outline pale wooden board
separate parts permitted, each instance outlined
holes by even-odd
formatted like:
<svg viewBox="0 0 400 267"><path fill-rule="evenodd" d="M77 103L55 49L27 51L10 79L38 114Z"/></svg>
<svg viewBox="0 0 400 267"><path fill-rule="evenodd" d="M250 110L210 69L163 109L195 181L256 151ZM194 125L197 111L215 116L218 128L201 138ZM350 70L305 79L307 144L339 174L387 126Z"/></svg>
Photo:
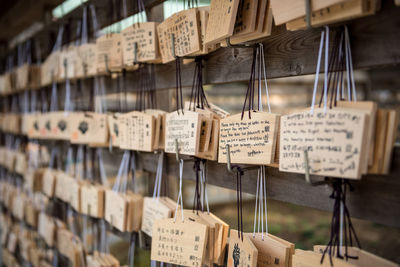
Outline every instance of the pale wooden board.
<svg viewBox="0 0 400 267"><path fill-rule="evenodd" d="M226 144L230 144L231 163L253 164L262 165L273 163L274 159L276 139L278 131L278 125L279 115L265 112L251 112L251 119L250 119L247 111L245 113L242 121L241 117L242 113L230 116L220 121L219 153L218 162L223 163L227 163L227 153Z"/></svg>
<svg viewBox="0 0 400 267"><path fill-rule="evenodd" d="M104 215L104 206L105 192L106 188L99 185L84 184L81 188L81 212L84 214L90 215L92 217L98 218L102 218Z"/></svg>
<svg viewBox="0 0 400 267"><path fill-rule="evenodd" d="M71 79L75 77L75 62L78 55L77 47L73 46L69 46L71 47L64 48L60 53L59 62L58 60L59 66L58 68L59 72L57 81L58 80L64 80L67 78Z"/></svg>
<svg viewBox="0 0 400 267"><path fill-rule="evenodd" d="M51 131L50 133L52 137L52 138L62 140L70 140L71 136L71 124L70 122L75 120L75 115L76 117L77 113L71 112L52 112L49 114L50 118Z"/></svg>
<svg viewBox="0 0 400 267"><path fill-rule="evenodd" d="M76 76L80 77L79 76L79 73L82 73L83 76L93 76L97 74L97 68L96 64L97 56L97 47L96 43L87 43L89 44L84 44L78 47L78 54L81 59L81 65L76 65ZM82 70L79 69L81 68Z"/></svg>
<svg viewBox="0 0 400 267"><path fill-rule="evenodd" d="M367 111L369 118L368 128L367 141L369 144L369 148L365 151L368 155L368 165L372 165L373 161L374 147L375 125L376 119L377 105L375 102L369 101L360 101L354 102L342 101L338 101L337 104L338 107L342 107L358 109Z"/></svg>
<svg viewBox="0 0 400 267"><path fill-rule="evenodd" d="M118 127L121 132L121 138L119 143L119 147L123 149L127 149L134 150L151 152L153 149L154 135L155 133L154 116L143 112L134 111L127 113L119 115L119 123Z"/></svg>
<svg viewBox="0 0 400 267"><path fill-rule="evenodd" d="M257 265L258 255L258 251L255 245L253 244L248 235L243 235L243 242L238 236L238 231L232 229L230 230L229 247L227 266L230 267L255 267L259 265Z"/></svg>
<svg viewBox="0 0 400 267"><path fill-rule="evenodd" d="M366 119L366 137L364 147L365 154L364 152L361 159L362 169L362 174L366 174L368 171L368 165L372 165L373 159L374 136L375 132L375 125L377 105L375 102L369 101L359 101L355 102L343 101L337 101L337 107L341 107L359 110L365 112L367 116ZM372 153L371 151L372 148Z"/></svg>
<svg viewBox="0 0 400 267"><path fill-rule="evenodd" d="M205 44L208 45L217 43L228 37L232 36L235 24L236 18L239 2L239 0L225 1L227 0L213 0L210 5L210 11L205 40Z"/></svg>
<svg viewBox="0 0 400 267"><path fill-rule="evenodd" d="M263 238L260 232L253 235L253 233L245 233L250 239L253 244L254 244L258 251L257 262L257 266L276 266L285 267L290 265L291 246L285 242L281 242L272 237L271 233L267 236L265 232Z"/></svg>
<svg viewBox="0 0 400 267"><path fill-rule="evenodd" d="M306 15L306 6L305 1L301 0L270 0L273 13L274 17L275 24L278 25L285 23L292 20ZM345 2L345 0L310 0L311 4L311 10L316 11L333 5L338 3Z"/></svg>
<svg viewBox="0 0 400 267"><path fill-rule="evenodd" d="M112 71L118 71L122 66L122 58L121 39L121 35L116 33L107 34L97 38L96 43L96 52L97 57L96 62L97 73L106 73L106 65L105 58L107 58L108 68Z"/></svg>
<svg viewBox="0 0 400 267"><path fill-rule="evenodd" d="M321 254L313 252L314 251L305 251L297 249L296 250L294 256L293 254L292 267L313 267L318 266L327 267L331 267L330 261L328 256L326 256L324 261L323 264L320 263L321 259ZM354 267L358 265L356 265L349 263L343 260L338 259L334 257L332 258L333 264L334 266L345 267Z"/></svg>
<svg viewBox="0 0 400 267"><path fill-rule="evenodd" d="M358 257L358 259L354 259L350 258L349 257L348 262L353 264L357 266L370 267L378 266L383 267L395 267L399 265L395 263L375 255L359 248L355 247L347 247L348 255ZM326 247L327 246L321 245L315 245L313 249L314 249L314 252L321 253L321 255ZM342 246L342 250L344 254L346 248Z"/></svg>
<svg viewBox="0 0 400 267"><path fill-rule="evenodd" d="M385 146L385 151L383 159L382 173L385 174L389 174L390 172L390 166L392 161L392 157L394 146L396 140L399 121L399 116L397 110L389 110L388 113L388 121L386 137Z"/></svg>
<svg viewBox="0 0 400 267"><path fill-rule="evenodd" d="M126 228L127 212L127 204L126 200L122 194L115 192L111 190L107 190L105 193L105 213L104 218L113 226L119 230L123 232Z"/></svg>
<svg viewBox="0 0 400 267"><path fill-rule="evenodd" d="M137 62L144 62L158 60L160 56L158 48L158 39L156 29L158 23L154 22L143 22L134 24L128 27L121 32L122 38L123 62L124 67L130 67L134 65L134 44L137 43Z"/></svg>
<svg viewBox="0 0 400 267"><path fill-rule="evenodd" d="M107 115L98 113L90 112L87 113L82 112L78 113L75 113L73 119L70 119L71 135L70 142L76 144L103 144L108 142L108 134Z"/></svg>
<svg viewBox="0 0 400 267"><path fill-rule="evenodd" d="M53 197L55 192L56 181L56 177L55 172L57 171L49 168L48 168L44 170L43 177L43 186L42 190L45 195L49 197Z"/></svg>
<svg viewBox="0 0 400 267"><path fill-rule="evenodd" d="M174 219L164 219L153 221L153 227L151 257L152 260L186 266L201 266L205 255L208 233L207 226L203 224L189 221L182 222L179 215L176 221L174 223Z"/></svg>
<svg viewBox="0 0 400 267"><path fill-rule="evenodd" d="M386 135L388 123L388 110L380 109L377 110L376 119L375 139L374 142L375 146L374 147L374 158L372 166L370 166L368 171L369 173L380 174L382 170L383 166L383 161L386 139Z"/></svg>
<svg viewBox="0 0 400 267"><path fill-rule="evenodd" d="M311 16L311 25L314 27L323 26L321 25L331 24L339 22L357 18L363 16L372 14L375 10L373 8L372 0L368 0L370 4L366 4L367 1L363 0L350 0L321 10L317 12L313 12ZM286 28L291 31L302 29L304 29L307 27L306 23L305 18L299 18L294 20L287 23ZM368 7L372 8L369 10L365 9Z"/></svg>
<svg viewBox="0 0 400 267"><path fill-rule="evenodd" d="M310 174L357 179L361 178L361 156L364 152L364 144L366 130L365 127L366 113L355 110L340 108L328 109L325 114L323 108L316 108L313 115L308 110L303 112L282 116L280 126L280 147L279 170L289 172L304 173L305 168L304 157L304 149L308 150Z"/></svg>
<svg viewBox="0 0 400 267"><path fill-rule="evenodd" d="M182 111L169 113L166 115L165 140L165 153L176 153L175 140L178 139L178 148L180 154L189 155L196 155L199 149L199 136L201 124L201 114L191 111L185 110L183 115Z"/></svg>
<svg viewBox="0 0 400 267"><path fill-rule="evenodd" d="M152 236L153 224L154 221L158 219L170 218L171 217L174 210L172 210L165 204L159 199L150 197L146 197L144 198L142 222L141 229L143 232L150 236Z"/></svg>
<svg viewBox="0 0 400 267"><path fill-rule="evenodd" d="M256 28L257 16L258 4L259 0L241 0L239 3L233 34L234 35L239 36L250 33L254 32Z"/></svg>

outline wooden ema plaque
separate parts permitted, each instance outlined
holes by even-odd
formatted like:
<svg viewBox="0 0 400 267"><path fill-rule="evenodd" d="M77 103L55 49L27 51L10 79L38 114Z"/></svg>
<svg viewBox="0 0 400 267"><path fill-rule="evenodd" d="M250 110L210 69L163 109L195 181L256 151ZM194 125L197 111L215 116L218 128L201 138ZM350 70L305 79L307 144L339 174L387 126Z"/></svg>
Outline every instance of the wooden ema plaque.
<svg viewBox="0 0 400 267"><path fill-rule="evenodd" d="M231 229L230 233L229 246L227 265L229 267L257 267L258 251L256 247L252 242L248 235L243 235L243 241L238 236L238 231Z"/></svg>
<svg viewBox="0 0 400 267"><path fill-rule="evenodd" d="M366 137L364 147L366 152L362 156L361 162L362 166L362 174L366 174L368 171L368 166L372 165L373 161L374 149L375 123L376 114L377 110L377 103L370 101L359 101L355 102L347 101L337 101L337 107L347 108L352 109L358 110L366 113Z"/></svg>
<svg viewBox="0 0 400 267"><path fill-rule="evenodd" d="M308 111L287 115L281 117L279 170L288 172L305 173L304 150L307 149L309 160L309 170L310 174L356 179L360 179L362 170L361 162L362 156L365 152L364 142L366 135L366 113L350 109L339 108L333 109L327 109L326 114L322 108L316 108L313 115Z"/></svg>
<svg viewBox="0 0 400 267"><path fill-rule="evenodd" d="M106 190L105 195L105 213L104 218L113 226L122 232L129 231L140 231L140 224L142 220L143 202L143 198L141 195L132 193L128 191L126 194L121 193L110 190Z"/></svg>
<svg viewBox="0 0 400 267"><path fill-rule="evenodd" d="M380 266L381 267L395 267L399 265L395 263L368 252L361 249L357 247L347 247L348 253L349 255L357 257L358 258L354 259L350 258L346 261L357 266L370 267ZM326 246L319 245L315 245L314 248L314 252L321 253L321 255L326 247ZM342 247L342 250L345 251L345 247Z"/></svg>
<svg viewBox="0 0 400 267"><path fill-rule="evenodd" d="M30 65L28 64L24 64L16 69L15 72L15 87L17 91L23 90L28 88L29 82L29 73Z"/></svg>
<svg viewBox="0 0 400 267"><path fill-rule="evenodd" d="M155 122L155 131L153 145L153 150L162 149L164 149L165 145L165 126L166 114L168 113L162 110L150 109L148 109L144 111L146 114L150 114L154 116Z"/></svg>
<svg viewBox="0 0 400 267"><path fill-rule="evenodd" d="M76 65L76 74L78 77L82 77L78 75L81 74L83 78L84 77L91 76L95 76L97 73L96 58L97 60L97 47L96 43L87 43L89 44L84 44L78 47L78 55L80 59L81 64Z"/></svg>
<svg viewBox="0 0 400 267"><path fill-rule="evenodd" d="M73 120L70 120L71 134L71 143L76 144L108 144L108 134L107 115L98 113L89 112L85 113L81 112L82 113L75 113Z"/></svg>
<svg viewBox="0 0 400 267"><path fill-rule="evenodd" d="M106 34L96 39L96 52L97 57L96 64L97 72L103 74L107 72L107 66L110 71L117 71L121 70L122 66L122 57L121 36L119 33L113 33L109 34Z"/></svg>
<svg viewBox="0 0 400 267"><path fill-rule="evenodd" d="M257 12L258 4L259 0L243 0L239 2L239 3L233 34L234 35L239 36L250 33L255 31L256 26Z"/></svg>
<svg viewBox="0 0 400 267"><path fill-rule="evenodd" d="M324 261L321 265L321 254L311 251L303 251L305 250L296 249L294 254L292 258L292 267L313 267L317 266L326 267L330 267L332 266L329 259L329 255L326 255ZM336 257L332 257L333 266L346 267L354 267L358 266L337 258Z"/></svg>
<svg viewBox="0 0 400 267"><path fill-rule="evenodd" d="M291 256L294 252L294 244L283 240L274 236L270 234L264 234L264 239L262 239L261 233L256 233L254 237L252 233L245 233L250 239L253 244L254 244L258 251L257 266L271 267L275 266L284 267L289 267L291 262Z"/></svg>
<svg viewBox="0 0 400 267"><path fill-rule="evenodd" d="M175 210L162 199L164 198L160 198L144 197L143 212L141 228L142 231L151 237L153 228L153 221L166 218L171 218Z"/></svg>
<svg viewBox="0 0 400 267"><path fill-rule="evenodd" d="M178 145L179 153L187 155L195 156L199 149L199 135L201 127L202 117L200 114L192 111L185 110L183 115L182 110L178 113L177 111L170 113L166 114L166 125L165 148L165 153L175 153L176 148L175 145L176 140L178 140Z"/></svg>
<svg viewBox="0 0 400 267"><path fill-rule="evenodd" d="M276 142L279 126L279 115L265 112L251 112L251 120L246 111L242 121L241 117L241 113L227 117L220 121L219 152L218 162L225 163L227 162L227 150L226 145L230 145L230 157L232 163L251 164L264 165L273 163L275 154Z"/></svg>
<svg viewBox="0 0 400 267"><path fill-rule="evenodd" d="M237 44L252 41L258 39L264 38L271 35L272 31L273 18L271 9L269 6L269 2L267 5L267 0L259 0L259 10L257 16L256 28L254 32L238 36L233 35L230 39L231 44ZM226 42L222 42L222 46L226 46Z"/></svg>
<svg viewBox="0 0 400 267"><path fill-rule="evenodd" d="M278 0L270 0L275 23L277 25L279 25L304 16L306 15L306 5L305 1ZM344 0L311 0L310 6L312 11L316 11L342 2L347 2Z"/></svg>
<svg viewBox="0 0 400 267"><path fill-rule="evenodd" d="M56 178L56 172L58 171L49 168L45 168L43 174L43 186L42 190L45 195L49 197L53 197L55 192Z"/></svg>
<svg viewBox="0 0 400 267"><path fill-rule="evenodd" d="M160 51L163 64L173 61L174 59L172 52L172 35L175 35L175 56L184 56L199 52L201 50L200 37L200 32L198 12L197 8L193 8L191 9L182 11L174 14L158 25L157 29Z"/></svg>
<svg viewBox="0 0 400 267"><path fill-rule="evenodd" d="M208 232L207 226L203 224L190 221L181 221L180 214L174 223L174 219L163 219L154 221L153 224L152 245L151 252L151 260L185 266L202 266L206 251Z"/></svg>
<svg viewBox="0 0 400 267"><path fill-rule="evenodd" d="M121 32L122 38L123 62L124 67L128 68L136 66L134 65L135 58L135 43L137 44L136 59L137 62L153 62L159 60L160 56L158 48L158 38L156 30L158 23L154 22L144 22L142 23L137 23L125 29Z"/></svg>
<svg viewBox="0 0 400 267"><path fill-rule="evenodd" d="M71 46L61 51L59 57L59 65L58 69L59 71L58 76L58 80L64 80L67 78L71 79L75 77L75 63L76 59L78 56L77 52L77 48L75 46Z"/></svg>
<svg viewBox="0 0 400 267"><path fill-rule="evenodd" d="M372 0L364 1L366 0L349 0L325 8L312 13L311 18L311 25L314 27L323 26L323 25L335 23L346 20L353 19L363 16L372 14L375 12L376 6ZM287 22L286 26L287 30L292 31L302 29L306 29L307 25L304 17Z"/></svg>
<svg viewBox="0 0 400 267"><path fill-rule="evenodd" d="M104 215L104 209L105 191L107 188L103 186L98 185L94 185L86 183L87 184L82 185L81 190L81 212L92 217L98 218L102 218Z"/></svg>
<svg viewBox="0 0 400 267"><path fill-rule="evenodd" d="M75 115L80 113L67 112L63 112L62 111L58 112L51 112L48 114L50 122L51 130L49 134L52 138L60 140L70 140L71 136L71 121L75 121Z"/></svg>
<svg viewBox="0 0 400 267"><path fill-rule="evenodd" d="M214 44L224 40L226 38L232 36L234 29L237 13L238 7L240 0L233 0L229 1L223 0L213 0L210 5L210 10L205 41L206 45Z"/></svg>
<svg viewBox="0 0 400 267"><path fill-rule="evenodd" d="M155 131L155 120L153 116L142 112L135 111L119 115L118 122L119 120L119 124L118 128L121 133L121 138L118 146L122 149L136 150L141 151L145 151L149 152L153 151L153 146Z"/></svg>
<svg viewBox="0 0 400 267"><path fill-rule="evenodd" d="M59 69L60 65L60 53L61 52L58 51L51 53L46 59L42 66L41 71L41 84L42 86L46 86L52 83L53 79L58 79L60 71Z"/></svg>

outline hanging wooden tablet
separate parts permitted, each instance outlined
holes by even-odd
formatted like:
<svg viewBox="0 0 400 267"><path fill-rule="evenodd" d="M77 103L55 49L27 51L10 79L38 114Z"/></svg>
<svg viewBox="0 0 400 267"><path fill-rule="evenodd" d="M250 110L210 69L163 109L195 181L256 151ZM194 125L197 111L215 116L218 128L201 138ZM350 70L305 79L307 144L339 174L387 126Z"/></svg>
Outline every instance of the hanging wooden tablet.
<svg viewBox="0 0 400 267"><path fill-rule="evenodd" d="M29 82L29 73L30 65L25 63L26 64L24 64L16 69L15 71L16 77L16 81L15 86L17 91L20 91L28 88Z"/></svg>
<svg viewBox="0 0 400 267"><path fill-rule="evenodd" d="M144 200L143 209L143 213L141 226L141 230L145 233L150 236L152 236L153 222L156 220L161 219L168 218L172 217L174 210L169 207L162 199L158 198L149 197L145 197Z"/></svg>
<svg viewBox="0 0 400 267"><path fill-rule="evenodd" d="M124 196L127 201L128 204L126 218L126 231L131 232L137 232L140 230L142 218L143 210L143 196L139 194L133 193L134 192L128 190Z"/></svg>
<svg viewBox="0 0 400 267"><path fill-rule="evenodd" d="M124 132L123 136L119 145L121 149L126 149L142 151L147 151L149 152L153 150L153 146L155 131L155 121L153 116L143 112L133 111L128 113L120 115L119 123L120 122L118 127L122 133L123 130Z"/></svg>
<svg viewBox="0 0 400 267"><path fill-rule="evenodd" d="M174 14L163 22L158 25L157 30L159 40L159 44L162 61L164 64L174 60L172 52L172 35L174 35L175 55L178 56L184 56L199 52L201 50L200 39L200 33L198 11L195 7L191 9L185 10Z"/></svg>
<svg viewBox="0 0 400 267"><path fill-rule="evenodd" d="M366 134L365 124L366 114L363 112L347 109L330 109L325 112L323 108L314 109L313 115L308 111L282 116L281 120L280 143L280 150L279 167L280 171L284 171L300 173L304 173L305 167L304 150L308 150L309 164L309 170L310 174L357 179L361 178L361 156L364 152L364 142Z"/></svg>
<svg viewBox="0 0 400 267"><path fill-rule="evenodd" d="M27 224L34 228L37 228L38 224L38 220L39 210L35 208L35 206L29 201L28 201L25 206L25 219L27 223Z"/></svg>
<svg viewBox="0 0 400 267"><path fill-rule="evenodd" d="M80 77L79 74L81 74L83 78L84 77L90 76L88 77L95 76L97 73L97 67L96 63L97 57L97 47L95 43L88 43L82 45L78 47L78 55L80 58L81 65L76 65L76 76Z"/></svg>
<svg viewBox="0 0 400 267"><path fill-rule="evenodd" d="M238 235L238 231L232 229L230 230L229 249L227 263L227 267L254 267L258 266L257 263L258 255L258 251L256 247L251 241L249 235L244 235L242 240Z"/></svg>
<svg viewBox="0 0 400 267"><path fill-rule="evenodd" d="M78 56L77 52L77 48L74 46L70 46L61 51L59 56L58 79L61 80L65 80L66 78L73 79L75 76L75 63L76 59Z"/></svg>
<svg viewBox="0 0 400 267"><path fill-rule="evenodd" d="M231 44L237 44L251 41L259 39L264 38L271 35L272 31L273 18L271 9L269 6L269 2L264 4L266 7L263 12L264 2L268 2L265 0L260 0L259 5L259 9L262 9L258 12L257 17L257 25L255 31L252 33L247 34L240 36L232 36L230 39ZM222 42L221 46L226 46L226 42Z"/></svg>
<svg viewBox="0 0 400 267"><path fill-rule="evenodd" d="M164 149L165 145L165 134L166 114L168 113L162 110L152 109L147 109L144 111L146 114L150 114L154 116L155 122L155 131L153 143L153 149L155 150L160 149Z"/></svg>
<svg viewBox="0 0 400 267"><path fill-rule="evenodd" d="M287 244L282 243L275 239L271 237L272 235L268 233L268 237L265 233L263 238L259 232L254 235L251 233L247 233L244 235L247 235L258 250L257 262L257 266L283 266L290 267L291 257L291 247Z"/></svg>
<svg viewBox="0 0 400 267"><path fill-rule="evenodd" d="M73 184L75 179L70 175L64 172L60 171L58 173L57 171L56 181L57 179L55 190L55 196L65 202L69 202L71 198L71 192L70 190L66 190L66 188L69 188L69 185Z"/></svg>
<svg viewBox="0 0 400 267"><path fill-rule="evenodd" d="M375 132L375 121L377 106L375 102L369 101L349 102L351 101L338 101L336 106L341 107L359 110L366 113L366 119L365 123L366 130L365 143L363 144L365 153L361 155L361 164L362 174L367 174L368 170L369 160L370 162L369 156L373 157L373 139ZM371 159L372 164L373 159ZM371 150L372 147L372 152Z"/></svg>
<svg viewBox="0 0 400 267"><path fill-rule="evenodd" d="M76 179L72 179L68 184L68 189L69 193L68 195L69 197L67 201L77 212L81 212L81 194L82 196L81 189L82 185L84 182L84 181Z"/></svg>
<svg viewBox="0 0 400 267"><path fill-rule="evenodd" d="M43 212L39 214L38 225L38 231L39 235L43 238L48 246L53 246L55 243L56 225L51 217L50 217Z"/></svg>
<svg viewBox="0 0 400 267"><path fill-rule="evenodd" d="M46 168L43 173L43 185L42 190L45 195L49 197L53 197L55 192L56 178L56 172L58 171L48 168Z"/></svg>
<svg viewBox="0 0 400 267"><path fill-rule="evenodd" d="M271 5L274 17L275 24L278 25L288 22L297 18L302 17L306 15L306 4L304 1L276 0L271 0ZM328 0L324 1L318 0L311 0L311 10L314 12L324 8L326 8L339 3L345 2L345 0Z"/></svg>
<svg viewBox="0 0 400 267"><path fill-rule="evenodd" d="M370 267L376 266L389 267L393 267L398 266L397 264L388 260L368 252L357 247L347 247L347 251L351 255L355 257L356 258L348 258L347 261L348 262L357 266ZM315 245L313 249L314 249L314 252L319 253L323 253L324 249L327 247L325 246ZM342 248L343 252L346 248L342 246Z"/></svg>
<svg viewBox="0 0 400 267"><path fill-rule="evenodd" d="M258 4L259 0L241 0L239 3L234 29L233 31L233 35L239 36L250 33L255 31L256 26L257 12Z"/></svg>
<svg viewBox="0 0 400 267"><path fill-rule="evenodd" d="M156 30L158 23L154 22L141 22L128 27L121 32L122 38L123 64L125 68L132 68L136 69L137 65L135 66L134 62L154 62L158 61L160 57L158 46L158 36ZM135 42L136 44L136 60L135 57Z"/></svg>
<svg viewBox="0 0 400 267"><path fill-rule="evenodd" d="M82 185L81 190L81 212L92 217L98 218L102 218L104 215L104 209L105 191L107 187L99 185L95 185L86 183Z"/></svg>
<svg viewBox="0 0 400 267"><path fill-rule="evenodd" d="M252 164L263 165L270 164L274 162L276 138L278 133L279 125L279 115L265 112L253 112L252 110L250 119L246 112L242 120L241 118L242 114L233 115L221 120L220 125L219 148L219 152L218 161L222 163L227 163L227 150L226 145L230 145L230 157L232 163Z"/></svg>
<svg viewBox="0 0 400 267"><path fill-rule="evenodd" d="M293 257L292 263L292 267L312 267L317 266L328 267L332 266L330 262L326 260L322 263L321 262L321 254L311 251L306 251L298 249L296 249L294 254ZM334 266L345 267L355 267L356 265L350 263L332 256L332 263Z"/></svg>
<svg viewBox="0 0 400 267"><path fill-rule="evenodd" d="M321 9L316 12L312 12L310 19L311 25L314 27L322 26L323 25L336 23L364 16L373 14L376 10L376 5L372 3L374 0L349 0L351 1L346 1ZM307 25L304 17L287 22L286 25L287 30L293 31L296 30L305 29Z"/></svg>
<svg viewBox="0 0 400 267"><path fill-rule="evenodd" d="M29 73L28 82L29 82L28 87L31 89L38 89L41 85L41 65L31 65L29 69Z"/></svg>
<svg viewBox="0 0 400 267"><path fill-rule="evenodd" d="M22 152L17 152L15 158L15 166L14 171L18 174L22 176L24 176L25 173L28 165L26 154Z"/></svg>
<svg viewBox="0 0 400 267"><path fill-rule="evenodd" d="M217 43L223 40L228 37L232 36L234 28L239 4L240 0L224 1L226 0L213 0L210 5L210 10L209 17L205 39L205 44L208 45Z"/></svg>
<svg viewBox="0 0 400 267"><path fill-rule="evenodd" d="M121 231L125 231L126 227L126 218L128 211L128 205L123 195L108 189L105 193L105 211L104 218L114 227Z"/></svg>
<svg viewBox="0 0 400 267"><path fill-rule="evenodd" d="M199 20L200 36L200 40L201 50L200 52L191 54L191 56L202 55L207 54L217 49L219 46L218 44L206 45L205 42L205 37L207 29L208 23L210 6L204 6L202 7L198 7Z"/></svg>
<svg viewBox="0 0 400 267"><path fill-rule="evenodd" d="M97 38L96 42L97 60L96 59L97 72L101 74L105 74L109 71L120 71L122 67L122 57L121 36L119 33L113 33L109 34L106 34L98 38Z"/></svg>
<svg viewBox="0 0 400 267"><path fill-rule="evenodd" d="M213 224L215 227L215 231L213 249L214 247L213 256L213 260L212 262L218 265L224 265L225 253L227 242L229 229L229 225L224 222L219 218L213 214L212 213L204 212L199 212L198 215L203 219L209 223Z"/></svg>
<svg viewBox="0 0 400 267"><path fill-rule="evenodd" d="M41 116L37 113L31 113L29 114L25 114L24 117L25 122L24 123L26 128L26 132L28 137L31 138L37 137L39 134L39 124L38 117Z"/></svg>
<svg viewBox="0 0 400 267"><path fill-rule="evenodd" d="M41 86L43 87L48 85L55 79L57 80L59 76L60 72L59 68L60 66L60 53L61 52L57 51L56 52L52 52L46 59L44 63L42 64L41 73Z"/></svg>
<svg viewBox="0 0 400 267"><path fill-rule="evenodd" d="M396 139L398 126L399 124L399 115L397 110L389 110L388 113L388 124L386 132L385 145L385 151L383 159L382 173L385 174L389 174L392 161L393 151Z"/></svg>
<svg viewBox="0 0 400 267"><path fill-rule="evenodd" d="M108 145L108 134L107 115L98 113L90 112L84 113L75 113L74 119L70 120L71 134L71 143L78 144Z"/></svg>
<svg viewBox="0 0 400 267"><path fill-rule="evenodd" d="M176 148L175 145L177 139L179 152L181 154L190 155L194 156L199 150L199 139L202 120L202 116L198 113L191 111L184 111L184 113L176 111L166 115L166 121L165 152L170 153L175 153Z"/></svg>
<svg viewBox="0 0 400 267"><path fill-rule="evenodd" d="M203 262L206 251L206 248L208 233L206 225L190 221L181 222L180 218L175 221L171 219L154 220L153 227L151 258L153 260L168 263L186 266L201 266Z"/></svg>
<svg viewBox="0 0 400 267"><path fill-rule="evenodd" d="M76 113L70 112L65 112L61 111L59 112L51 112L50 119L51 123L51 133L54 137L55 139L62 140L70 140L71 136L71 122L79 118L75 118Z"/></svg>

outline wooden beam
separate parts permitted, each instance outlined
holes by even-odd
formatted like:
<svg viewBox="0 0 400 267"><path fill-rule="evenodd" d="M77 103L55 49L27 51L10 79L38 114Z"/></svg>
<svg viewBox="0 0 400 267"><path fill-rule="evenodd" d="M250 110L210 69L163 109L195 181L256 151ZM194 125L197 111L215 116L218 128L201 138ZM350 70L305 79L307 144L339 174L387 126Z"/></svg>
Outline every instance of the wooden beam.
<svg viewBox="0 0 400 267"><path fill-rule="evenodd" d="M352 217L368 220L373 222L395 227L400 227L400 196L398 193L400 190L400 147L396 147L394 154L393 168L390 175L371 175L363 176L361 180L357 181L350 181L355 188L354 192L348 192L347 197L347 205ZM330 197L332 190L331 185L316 186L312 186L305 181L304 175L299 174L279 172L276 168L267 167L267 196L268 198L326 211L332 211L334 202ZM207 162L207 183L236 191L236 176L228 172L226 168L226 164L221 164L214 162ZM242 178L242 191L254 195L256 191L257 175L257 171L248 171ZM143 168L147 171L156 172L157 157L159 156L152 153L141 153L143 161ZM168 176L178 177L178 163L176 162L174 154L167 154L166 171ZM183 175L184 179L194 180L193 163L189 162L184 164L184 171ZM311 177L316 180L321 180L323 177Z"/></svg>

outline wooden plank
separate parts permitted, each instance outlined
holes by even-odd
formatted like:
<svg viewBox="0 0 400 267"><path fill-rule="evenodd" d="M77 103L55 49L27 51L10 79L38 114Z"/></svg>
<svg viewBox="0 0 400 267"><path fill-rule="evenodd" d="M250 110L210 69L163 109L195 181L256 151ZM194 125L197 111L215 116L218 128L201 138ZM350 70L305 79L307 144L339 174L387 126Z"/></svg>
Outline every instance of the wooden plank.
<svg viewBox="0 0 400 267"><path fill-rule="evenodd" d="M360 181L351 181L351 184L355 186L355 191L348 193L347 205L352 217L368 220L390 226L400 227L400 196L398 193L400 189L400 148L396 147L394 151L394 158L393 167L390 175L371 175L363 176ZM314 187L305 182L304 174L282 173L278 169L267 167L267 194L268 198L327 211L332 211L333 207L333 200L328 197L332 192L332 188L328 185ZM234 190L236 190L236 176L228 172L226 168L226 164L221 164L214 162L208 162L207 168L208 170L207 182L210 184ZM257 176L257 171L249 171L242 178L242 184L243 192L255 194L256 190ZM144 170L156 172L156 164L158 155L147 153L142 153ZM174 154L167 154L166 169L166 173L172 177L178 177L178 165ZM193 172L193 163L189 162L184 164L184 170L183 177L186 179L194 180L195 176ZM314 176L312 179L317 180L323 178Z"/></svg>

